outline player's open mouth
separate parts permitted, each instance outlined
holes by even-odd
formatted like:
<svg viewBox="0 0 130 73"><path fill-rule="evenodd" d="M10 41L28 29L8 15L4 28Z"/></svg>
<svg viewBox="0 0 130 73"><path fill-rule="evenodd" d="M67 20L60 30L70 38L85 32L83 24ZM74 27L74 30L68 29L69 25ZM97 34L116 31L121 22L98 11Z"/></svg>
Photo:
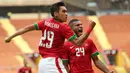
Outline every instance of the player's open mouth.
<svg viewBox="0 0 130 73"><path fill-rule="evenodd" d="M81 30L78 30L78 32L82 32L84 30L79 29Z"/></svg>

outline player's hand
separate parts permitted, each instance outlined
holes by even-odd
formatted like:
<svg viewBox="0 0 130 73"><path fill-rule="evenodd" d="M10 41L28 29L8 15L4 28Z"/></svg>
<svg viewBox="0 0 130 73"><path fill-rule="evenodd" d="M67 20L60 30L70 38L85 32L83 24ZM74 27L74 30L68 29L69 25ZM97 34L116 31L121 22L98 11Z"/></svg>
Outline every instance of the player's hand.
<svg viewBox="0 0 130 73"><path fill-rule="evenodd" d="M5 40L6 43L8 43L12 40L11 39L10 37L6 37Z"/></svg>
<svg viewBox="0 0 130 73"><path fill-rule="evenodd" d="M93 29L95 27L96 23L94 21L90 20L89 23L89 27L90 25Z"/></svg>

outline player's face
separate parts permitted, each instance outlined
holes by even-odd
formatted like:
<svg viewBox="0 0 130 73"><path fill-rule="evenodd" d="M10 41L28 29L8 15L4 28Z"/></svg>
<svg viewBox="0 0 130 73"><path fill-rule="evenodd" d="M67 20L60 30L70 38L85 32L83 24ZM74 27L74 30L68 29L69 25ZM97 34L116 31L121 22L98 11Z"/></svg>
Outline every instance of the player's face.
<svg viewBox="0 0 130 73"><path fill-rule="evenodd" d="M67 10L65 6L61 6L58 13L57 14L57 18L62 22L66 22L67 21L67 17L68 15Z"/></svg>
<svg viewBox="0 0 130 73"><path fill-rule="evenodd" d="M73 21L73 25L72 28L78 37L82 35L83 29L83 27L81 21L75 21L74 23Z"/></svg>

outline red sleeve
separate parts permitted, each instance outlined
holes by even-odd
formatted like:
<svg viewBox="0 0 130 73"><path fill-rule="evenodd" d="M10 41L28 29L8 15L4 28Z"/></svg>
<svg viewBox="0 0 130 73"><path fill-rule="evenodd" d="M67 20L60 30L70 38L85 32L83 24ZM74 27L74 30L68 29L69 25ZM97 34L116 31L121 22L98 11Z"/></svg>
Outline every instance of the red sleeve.
<svg viewBox="0 0 130 73"><path fill-rule="evenodd" d="M68 60L69 56L69 45L68 44L70 43L65 42L64 47L64 49L62 57L63 60Z"/></svg>
<svg viewBox="0 0 130 73"><path fill-rule="evenodd" d="M61 27L61 31L64 37L68 39L70 41L71 41L76 38L76 36L71 28L66 24L65 24Z"/></svg>
<svg viewBox="0 0 130 73"><path fill-rule="evenodd" d="M90 38L89 41L91 45L91 56L97 56L99 53L94 43Z"/></svg>
<svg viewBox="0 0 130 73"><path fill-rule="evenodd" d="M34 28L35 26L36 30L42 30L42 29L44 26L44 20L43 20L41 21L40 21L36 23L34 23Z"/></svg>

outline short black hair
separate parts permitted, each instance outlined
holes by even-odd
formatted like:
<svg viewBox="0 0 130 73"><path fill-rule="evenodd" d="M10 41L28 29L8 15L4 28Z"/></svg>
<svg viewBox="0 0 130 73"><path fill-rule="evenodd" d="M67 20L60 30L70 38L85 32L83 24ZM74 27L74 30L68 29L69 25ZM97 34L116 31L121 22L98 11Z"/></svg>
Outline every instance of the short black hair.
<svg viewBox="0 0 130 73"><path fill-rule="evenodd" d="M66 7L65 3L63 2L56 2L58 3L54 3L51 7L50 11L52 16L54 17L54 13L55 11L59 11L60 7L61 6L65 6Z"/></svg>
<svg viewBox="0 0 130 73"><path fill-rule="evenodd" d="M81 21L78 19L73 19L69 21L68 25L71 27L72 27L72 23L76 21Z"/></svg>

